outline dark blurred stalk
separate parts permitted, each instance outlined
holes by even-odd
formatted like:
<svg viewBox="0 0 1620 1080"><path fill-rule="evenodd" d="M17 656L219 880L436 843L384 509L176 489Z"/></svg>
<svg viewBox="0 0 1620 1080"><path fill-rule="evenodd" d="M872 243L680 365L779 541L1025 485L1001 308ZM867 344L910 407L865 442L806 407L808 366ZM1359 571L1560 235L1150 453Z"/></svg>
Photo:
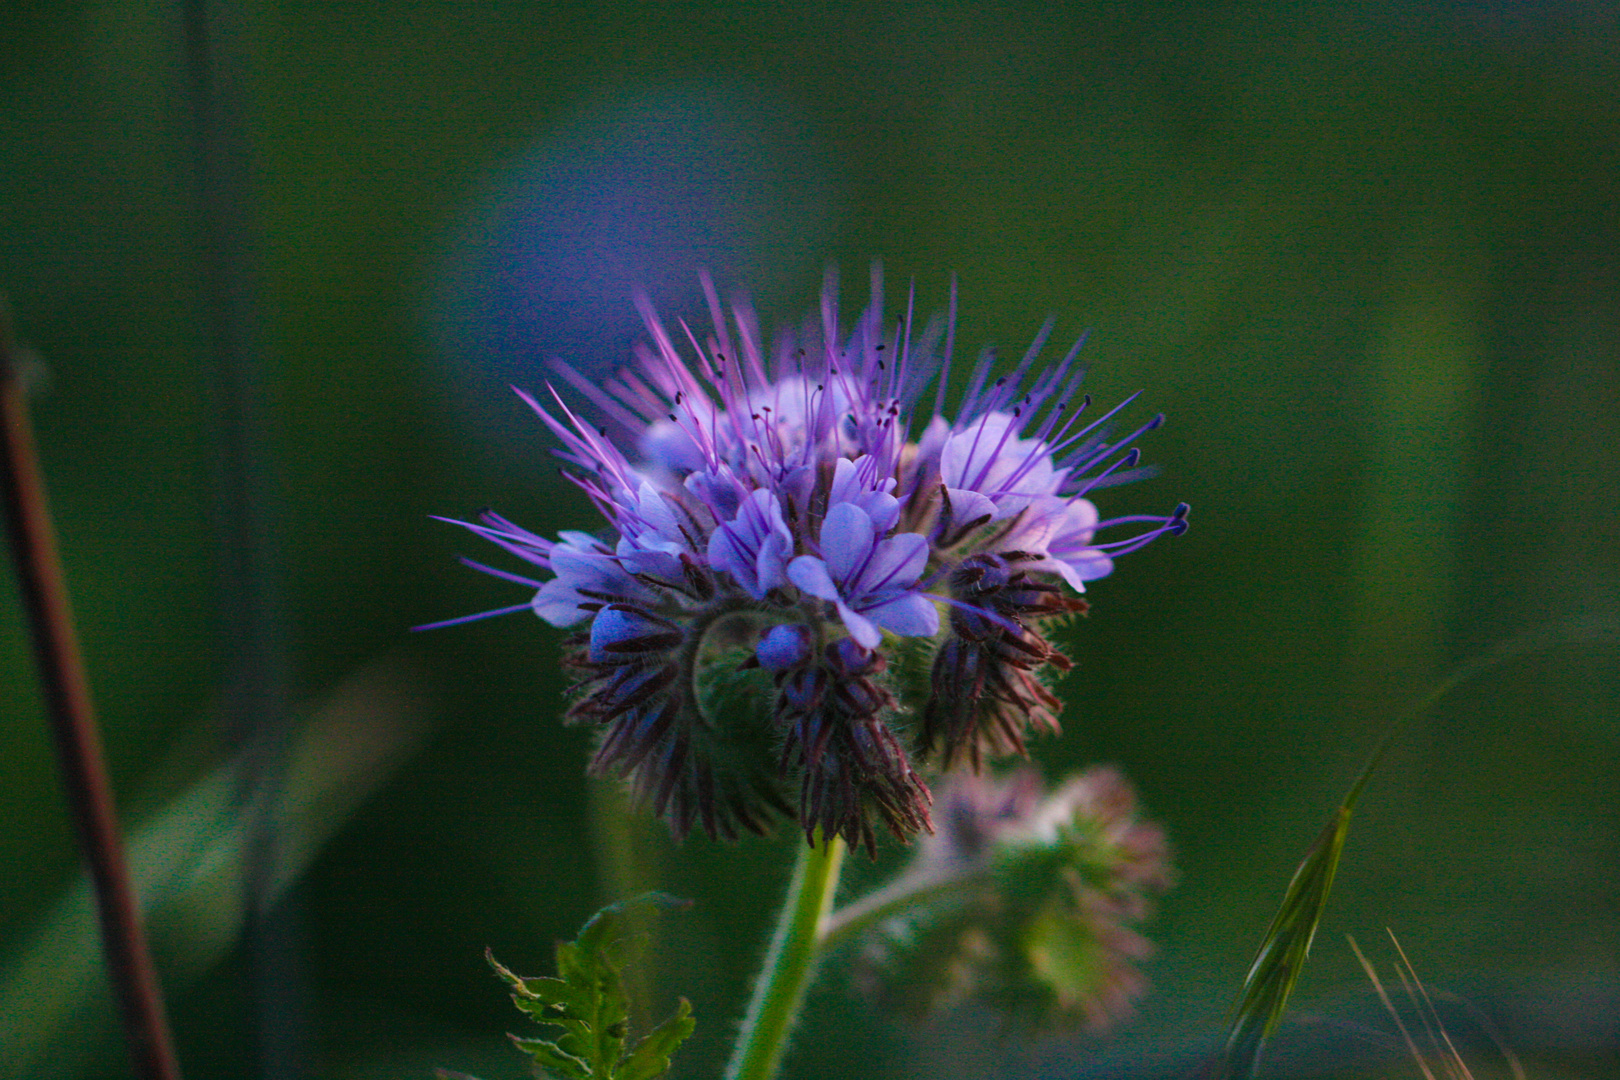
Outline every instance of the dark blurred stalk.
<svg viewBox="0 0 1620 1080"><path fill-rule="evenodd" d="M288 738L288 661L271 526L267 456L263 434L263 351L258 333L252 256L248 142L244 129L245 36L237 22L241 11L224 2L183 0L182 20L192 122L200 249L201 301L215 412L215 513L220 575L220 618L228 675L224 722L228 742L244 758L240 802L251 818L244 865L245 934L256 1021L258 1073L267 1080L291 1080L305 1074L298 921L285 902L272 911L270 882L280 841L269 813L279 784Z"/></svg>
<svg viewBox="0 0 1620 1080"><path fill-rule="evenodd" d="M1389 263L1387 296L1365 366L1365 466L1351 574L1350 694L1371 715L1378 715L1427 684L1446 666L1447 613L1455 611L1458 570L1468 540L1463 526L1471 441L1489 437L1477 432L1486 273L1479 247L1460 220L1418 215L1405 223Z"/></svg>
<svg viewBox="0 0 1620 1080"><path fill-rule="evenodd" d="M180 1073L167 1022L161 989L152 964L119 831L86 673L73 624L70 605L28 415L20 356L12 335L9 312L0 301L0 492L24 607L43 686L44 698L71 811L90 869L99 912L104 950L137 1075L154 1080L178 1080Z"/></svg>
<svg viewBox="0 0 1620 1080"><path fill-rule="evenodd" d="M591 779L588 785L588 808L594 851L605 905L654 891L662 878L660 851L649 815L637 812L622 784L606 779ZM667 979L661 963L666 960L658 946L659 922L646 905L628 905L622 914L633 940L646 940L639 962L628 967L622 974L625 990L631 1001L632 1015L641 1018L652 1017L657 1004L655 989Z"/></svg>

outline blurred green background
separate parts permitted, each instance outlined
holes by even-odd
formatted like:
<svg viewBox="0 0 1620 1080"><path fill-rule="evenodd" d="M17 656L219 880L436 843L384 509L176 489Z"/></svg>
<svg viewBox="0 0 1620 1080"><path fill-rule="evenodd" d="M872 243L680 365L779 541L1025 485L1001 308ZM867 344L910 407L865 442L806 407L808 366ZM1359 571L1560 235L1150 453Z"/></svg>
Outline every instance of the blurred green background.
<svg viewBox="0 0 1620 1080"><path fill-rule="evenodd" d="M994 1017L965 1012L920 1029L872 1015L831 961L787 1066L788 1077L1182 1076L1208 1048L1292 869L1389 718L1458 662L1546 622L1587 640L1515 659L1456 692L1398 746L1357 817L1336 896L1273 1062L1274 1075L1407 1075L1345 934L1380 956L1390 926L1429 985L1467 1003L1446 1016L1483 1077L1505 1042L1538 1078L1620 1072L1620 697L1612 632L1620 601L1620 18L1608 4L829 4L241 3L225 11L215 42L245 155L240 212L259 426L230 424L210 355L203 251L180 9L172 5L16 0L0 8L0 283L45 371L34 414L121 805L170 906L154 927L188 1076L421 1077L437 1064L496 1078L522 1075L501 1034L521 1027L481 953L540 974L554 942L620 890L655 884L697 902L659 922L655 997L689 996L700 1025L676 1075L715 1075L791 859L791 835L726 847L632 825L628 869L601 828L616 804L582 777L589 733L561 727L560 633L522 615L412 637L407 627L524 599L452 560L491 554L430 514L464 516L487 504L540 533L593 524L583 496L558 478L546 435L505 384L539 385L551 356L603 374L636 337L629 291L642 282L666 314L698 315L696 271L752 293L767 326L797 325L832 263L854 308L873 256L885 261L893 315L909 279L930 311L960 275L959 347L1019 352L1050 313L1061 337L1089 329L1090 390L1105 402L1145 388L1140 415L1169 414L1144 448L1161 477L1105 493L1104 515L1194 506L1192 532L1131 557L1091 590L1092 617L1068 632L1067 734L1036 749L1049 776L1100 759L1123 765L1174 840L1183 877L1155 923L1154 995L1113 1039L1005 1039ZM127 1076L72 899L76 861L12 584L0 611L0 1075ZM290 762L271 810L238 805L253 783L231 759L242 584L221 568L243 530L221 526L221 466L244 433L264 475L253 495L272 630L258 645L284 675ZM269 816L283 849L263 876L280 900L243 947L238 934L244 824Z"/></svg>

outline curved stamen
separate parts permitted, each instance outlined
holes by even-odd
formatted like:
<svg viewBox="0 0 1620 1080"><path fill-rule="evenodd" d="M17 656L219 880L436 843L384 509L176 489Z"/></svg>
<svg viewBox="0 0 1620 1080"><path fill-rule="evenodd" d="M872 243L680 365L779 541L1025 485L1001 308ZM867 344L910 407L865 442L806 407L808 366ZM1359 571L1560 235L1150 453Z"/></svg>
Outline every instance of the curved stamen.
<svg viewBox="0 0 1620 1080"><path fill-rule="evenodd" d="M1139 390L1131 394L1114 407L1081 430L1071 433L1067 431L1069 424L1054 437L1055 444L1050 451L1055 458L1070 446L1083 439L1116 416L1134 402L1144 392ZM1083 409L1078 411L1071 417L1070 425L1084 413ZM1091 403L1090 395L1086 395L1084 405L1088 407Z"/></svg>
<svg viewBox="0 0 1620 1080"><path fill-rule="evenodd" d="M536 589L540 588L544 584L524 576L494 568L464 556L458 556L458 560L462 565L504 580Z"/></svg>
<svg viewBox="0 0 1620 1080"><path fill-rule="evenodd" d="M445 628L524 611L532 611L532 604L524 603L493 610L411 627L411 632L419 632Z"/></svg>
<svg viewBox="0 0 1620 1080"><path fill-rule="evenodd" d="M1075 463L1069 466L1077 475L1084 476L1105 459L1129 445L1145 433L1157 429L1165 421L1162 413L1156 415L1129 435L1110 445L1099 446L1085 461ZM1095 486L1094 480L1090 486Z"/></svg>

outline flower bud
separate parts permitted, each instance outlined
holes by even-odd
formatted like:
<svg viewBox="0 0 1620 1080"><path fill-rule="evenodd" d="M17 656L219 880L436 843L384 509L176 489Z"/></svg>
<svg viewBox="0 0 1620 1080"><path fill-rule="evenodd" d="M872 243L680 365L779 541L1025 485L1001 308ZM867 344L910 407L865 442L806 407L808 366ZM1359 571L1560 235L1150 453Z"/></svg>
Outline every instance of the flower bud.
<svg viewBox="0 0 1620 1080"><path fill-rule="evenodd" d="M809 659L813 638L810 628L801 624L773 626L762 636L756 647L756 656L760 665L771 672L782 672L799 666Z"/></svg>
<svg viewBox="0 0 1620 1080"><path fill-rule="evenodd" d="M1147 983L1134 964L1151 954L1151 944L1132 928L1151 914L1151 898L1169 887L1172 877L1162 830L1136 817L1134 793L1115 769L1094 767L1044 796L1034 770L1022 770L1001 781L974 775L959 775L938 795L939 832L920 841L917 855L890 890L903 893L909 882L918 882L920 899L900 914L879 924L867 935L856 977L871 996L918 1017L974 998L997 1006L1032 1026L1080 1025L1098 1031L1127 1016Z"/></svg>
<svg viewBox="0 0 1620 1080"><path fill-rule="evenodd" d="M681 643L682 633L674 624L628 604L610 604L601 609L592 620L589 633L588 655L591 662L600 663L632 661L636 657L670 649Z"/></svg>

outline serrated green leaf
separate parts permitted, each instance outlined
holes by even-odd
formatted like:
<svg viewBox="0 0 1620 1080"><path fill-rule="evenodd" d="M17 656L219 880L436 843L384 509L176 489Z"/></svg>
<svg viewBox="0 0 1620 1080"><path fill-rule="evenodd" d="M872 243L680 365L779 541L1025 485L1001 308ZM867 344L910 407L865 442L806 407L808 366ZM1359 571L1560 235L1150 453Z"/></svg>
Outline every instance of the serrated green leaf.
<svg viewBox="0 0 1620 1080"><path fill-rule="evenodd" d="M589 995L575 985L553 978L537 978L522 980L522 989L534 1005L558 1009L571 1014L578 1014L589 1007ZM520 1008L528 1009L520 1002Z"/></svg>
<svg viewBox="0 0 1620 1080"><path fill-rule="evenodd" d="M653 1080L668 1070L673 1052L695 1031L695 1021L690 1018L691 1006L685 998L681 998L674 1013L638 1042L615 1075L616 1080Z"/></svg>
<svg viewBox="0 0 1620 1080"><path fill-rule="evenodd" d="M520 978L486 952L486 957L498 976L510 986L514 1004L535 1022L562 1030L554 1039L512 1036L513 1041L543 1074L566 1080L650 1080L668 1069L670 1055L694 1028L685 999L675 1014L627 1050L630 1039L629 1002L621 974L626 963L639 951L639 942L622 933L623 913L632 905L648 904L659 907L684 906L684 902L663 894L651 893L599 911L585 923L575 941L559 943L556 949L558 977Z"/></svg>
<svg viewBox="0 0 1620 1080"><path fill-rule="evenodd" d="M514 1044L521 1050L530 1055L536 1066L570 1077L590 1075L588 1063L561 1050L552 1042L539 1038L528 1038L517 1036L509 1036Z"/></svg>
<svg viewBox="0 0 1620 1080"><path fill-rule="evenodd" d="M582 939L581 943L562 943L557 946L556 954L558 973L561 981L574 989L589 992L598 992L601 984L611 982L610 973L605 962L593 946L586 945Z"/></svg>
<svg viewBox="0 0 1620 1080"><path fill-rule="evenodd" d="M532 996L525 987L525 980L521 978L502 965L494 958L492 950L486 948L486 961L501 979L507 983L514 990L514 995Z"/></svg>
<svg viewBox="0 0 1620 1080"><path fill-rule="evenodd" d="M624 908L618 904L599 911L586 921L570 950L595 967L612 942L612 935L622 921Z"/></svg>

